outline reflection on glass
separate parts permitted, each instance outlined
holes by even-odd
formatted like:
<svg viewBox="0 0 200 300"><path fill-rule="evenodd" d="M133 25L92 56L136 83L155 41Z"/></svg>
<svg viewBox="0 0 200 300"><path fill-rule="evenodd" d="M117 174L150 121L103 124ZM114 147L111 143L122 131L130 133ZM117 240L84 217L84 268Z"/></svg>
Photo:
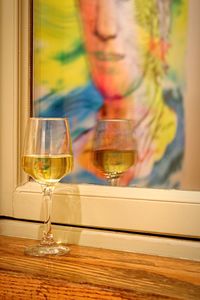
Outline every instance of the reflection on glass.
<svg viewBox="0 0 200 300"><path fill-rule="evenodd" d="M122 174L123 174L131 167L136 163L137 152L136 151L136 144L133 135L133 124L131 120L121 119L110 119L108 120L102 120L98 121L95 132L93 152L93 157L94 163L97 168L102 171L108 181L112 186L116 186L119 184L119 180Z"/></svg>

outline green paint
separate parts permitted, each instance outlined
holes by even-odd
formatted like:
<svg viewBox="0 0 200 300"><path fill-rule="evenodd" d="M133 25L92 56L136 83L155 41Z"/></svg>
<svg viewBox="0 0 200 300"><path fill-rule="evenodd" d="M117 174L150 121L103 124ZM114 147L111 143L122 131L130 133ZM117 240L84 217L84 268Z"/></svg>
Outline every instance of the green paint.
<svg viewBox="0 0 200 300"><path fill-rule="evenodd" d="M53 59L57 60L59 62L63 65L68 64L66 63L71 63L72 61L76 59L84 53L85 53L85 50L82 43L80 43L76 45L76 46L72 51L60 52L53 57Z"/></svg>
<svg viewBox="0 0 200 300"><path fill-rule="evenodd" d="M179 15L181 13L181 9L183 4L183 0L173 0L172 3L172 9L175 14L175 15Z"/></svg>

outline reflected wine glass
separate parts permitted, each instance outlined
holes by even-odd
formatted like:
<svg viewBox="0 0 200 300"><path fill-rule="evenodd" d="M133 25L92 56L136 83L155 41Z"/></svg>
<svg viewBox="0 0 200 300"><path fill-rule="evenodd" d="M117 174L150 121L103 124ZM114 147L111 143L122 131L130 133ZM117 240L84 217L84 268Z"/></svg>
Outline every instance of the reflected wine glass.
<svg viewBox="0 0 200 300"><path fill-rule="evenodd" d="M73 167L73 158L70 133L69 124L67 118L29 118L26 129L23 154L22 159L22 166L24 171L35 181L41 185L45 210L45 216L44 225L45 229L43 233L43 236L39 244L25 249L25 254L33 256L58 255L66 254L70 249L64 245L58 244L54 241L51 225L52 194L56 184L65 176L71 172Z"/></svg>
<svg viewBox="0 0 200 300"><path fill-rule="evenodd" d="M98 121L96 126L94 138L93 154L94 164L100 171L102 171L107 180L110 185L115 186L119 185L119 180L120 176L136 163L137 154L136 147L136 143L133 134L133 121L126 119L103 119Z"/></svg>

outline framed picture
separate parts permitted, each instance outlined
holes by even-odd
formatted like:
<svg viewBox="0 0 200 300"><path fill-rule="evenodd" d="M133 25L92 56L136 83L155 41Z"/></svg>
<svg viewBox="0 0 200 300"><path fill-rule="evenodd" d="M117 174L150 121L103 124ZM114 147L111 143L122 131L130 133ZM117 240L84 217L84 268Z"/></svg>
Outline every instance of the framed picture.
<svg viewBox="0 0 200 300"><path fill-rule="evenodd" d="M133 133L137 148L137 160L132 160L120 177L119 186L126 186L172 188L181 188L181 182L185 149L184 89L185 81L184 74L185 59L188 5L188 0L175 1L167 0L145 1L135 0L111 0L107 1L91 0L59 0L33 0L33 115L43 117L68 117L70 124L75 164L73 172L62 181L67 182L82 183L105 184L105 174L95 166L93 151L94 131L97 121L103 119L128 119L133 121ZM111 161L116 160L115 164L121 164L120 158L103 156L103 162L111 166ZM114 149L112 144L109 149ZM121 152L123 146L121 142Z"/></svg>

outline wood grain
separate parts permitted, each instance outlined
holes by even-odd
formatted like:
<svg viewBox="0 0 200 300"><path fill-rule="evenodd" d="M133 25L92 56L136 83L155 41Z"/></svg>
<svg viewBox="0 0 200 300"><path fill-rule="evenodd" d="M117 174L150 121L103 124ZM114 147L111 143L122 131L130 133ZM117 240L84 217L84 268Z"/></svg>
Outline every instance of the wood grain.
<svg viewBox="0 0 200 300"><path fill-rule="evenodd" d="M13 238L0 236L0 299L67 299L71 300L88 299L100 299L104 300L127 299L184 299L189 300L191 299L200 300L200 263L192 261L131 253L71 245L71 250L69 254L65 256L39 258L33 257L28 257L24 255L24 250L26 246L34 244L36 241L18 238Z"/></svg>

